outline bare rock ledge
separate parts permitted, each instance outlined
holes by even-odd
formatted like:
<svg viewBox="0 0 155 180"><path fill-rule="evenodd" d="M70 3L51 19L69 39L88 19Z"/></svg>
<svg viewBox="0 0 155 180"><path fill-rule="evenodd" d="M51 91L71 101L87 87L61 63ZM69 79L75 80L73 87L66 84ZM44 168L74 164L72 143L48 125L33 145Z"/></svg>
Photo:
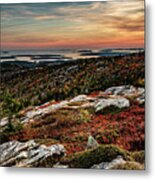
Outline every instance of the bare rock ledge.
<svg viewBox="0 0 155 180"><path fill-rule="evenodd" d="M40 145L34 142L34 140L31 140L24 143L23 143L16 141L11 141L0 145L0 166L6 166L25 167L53 167L53 165L59 161L59 157L60 158L64 155L65 151L64 146L59 144L49 146L49 147L44 146L46 145Z"/></svg>

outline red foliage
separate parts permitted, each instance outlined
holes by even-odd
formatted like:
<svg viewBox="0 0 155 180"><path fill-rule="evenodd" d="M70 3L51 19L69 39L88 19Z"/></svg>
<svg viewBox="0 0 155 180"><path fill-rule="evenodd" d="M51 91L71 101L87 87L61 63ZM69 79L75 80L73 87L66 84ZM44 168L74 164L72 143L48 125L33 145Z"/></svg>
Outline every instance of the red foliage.
<svg viewBox="0 0 155 180"><path fill-rule="evenodd" d="M119 145L124 148L128 150L135 150L144 149L144 125L145 127L144 120L144 108L136 105L134 105L127 110L113 115L106 115L104 116L100 115L94 118L94 120L105 121L106 118L108 120L105 130L111 130L110 133L112 133L107 136L112 138L110 139L112 140L113 139L112 143ZM116 138L113 138L113 134L116 130L118 136ZM102 138L104 139L104 143L106 143L105 137L106 138L108 137L104 136ZM102 126L103 131L104 133L104 129Z"/></svg>
<svg viewBox="0 0 155 180"><path fill-rule="evenodd" d="M94 91L96 92L92 92L92 93L88 95L91 97L95 97L99 95L100 93L100 91Z"/></svg>
<svg viewBox="0 0 155 180"><path fill-rule="evenodd" d="M9 137L12 139L28 140L29 139L42 138L44 139L49 138L58 140L62 144L64 145L66 149L68 154L70 154L81 151L85 149L87 144L87 140L90 133L94 136L99 143L106 144L115 144L125 149L130 150L139 150L144 149L144 142L145 138L144 134L145 128L144 116L145 112L144 111L144 107L141 107L133 103L130 108L121 112L115 114L113 113L104 115L102 114L96 114L92 116L92 120L88 122L78 123L74 122L69 122L61 124L54 126L46 124L41 125L36 127L30 125L24 128L23 132L15 136Z"/></svg>

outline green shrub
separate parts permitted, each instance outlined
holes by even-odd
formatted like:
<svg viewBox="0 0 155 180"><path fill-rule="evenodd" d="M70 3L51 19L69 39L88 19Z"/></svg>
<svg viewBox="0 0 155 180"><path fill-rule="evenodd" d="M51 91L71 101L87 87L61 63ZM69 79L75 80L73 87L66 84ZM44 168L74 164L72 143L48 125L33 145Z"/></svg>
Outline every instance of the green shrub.
<svg viewBox="0 0 155 180"><path fill-rule="evenodd" d="M5 129L0 132L0 144L4 143L5 142L9 141L10 136L16 135L17 134L23 129L23 125L19 122L14 123L10 122L10 124L9 122Z"/></svg>

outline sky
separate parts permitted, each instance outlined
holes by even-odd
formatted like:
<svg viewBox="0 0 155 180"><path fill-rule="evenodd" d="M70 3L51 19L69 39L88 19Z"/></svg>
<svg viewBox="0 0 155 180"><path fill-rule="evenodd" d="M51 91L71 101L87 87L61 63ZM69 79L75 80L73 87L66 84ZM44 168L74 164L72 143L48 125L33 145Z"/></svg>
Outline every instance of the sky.
<svg viewBox="0 0 155 180"><path fill-rule="evenodd" d="M121 48L144 47L144 0L109 0L111 1L87 2L74 2L42 3L20 4L1 4L1 49L39 49L62 48Z"/></svg>

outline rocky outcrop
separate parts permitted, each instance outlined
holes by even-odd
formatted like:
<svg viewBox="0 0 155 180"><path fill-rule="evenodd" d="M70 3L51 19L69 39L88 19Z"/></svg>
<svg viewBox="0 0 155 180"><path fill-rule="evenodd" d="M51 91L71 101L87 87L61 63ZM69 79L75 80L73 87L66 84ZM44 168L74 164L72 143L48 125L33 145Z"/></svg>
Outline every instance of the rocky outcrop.
<svg viewBox="0 0 155 180"><path fill-rule="evenodd" d="M130 100L131 98L135 100L140 104L144 104L145 100L145 92L144 88L137 88L133 86L115 86L117 87L113 87L106 89L103 93L103 91L96 95L97 96L86 95L82 94L75 97L69 100L65 100L60 102L48 102L42 105L30 108L22 111L20 120L23 124L39 119L37 118L42 118L46 115L50 114L50 113L58 110L64 108L71 109L88 108L92 108L97 112L103 111L108 108L112 107L122 109L122 108L126 108L130 106ZM0 122L0 127L4 127L8 124L8 120L7 118L3 118Z"/></svg>
<svg viewBox="0 0 155 180"><path fill-rule="evenodd" d="M130 98L131 97L135 99L139 104L143 104L145 101L145 89L143 88L138 87L140 88L138 88L133 86L127 85L123 86L117 86L106 89L104 93L107 94L119 95L122 96Z"/></svg>
<svg viewBox="0 0 155 180"><path fill-rule="evenodd" d="M0 145L0 154L1 156L0 161L0 165L3 166L7 166L26 167L52 167L57 161L58 163L59 158L63 156L65 152L63 145L58 144L47 147L44 145L40 145L36 143L32 140L29 141L24 143L23 143L16 141L11 141Z"/></svg>
<svg viewBox="0 0 155 180"><path fill-rule="evenodd" d="M67 105L68 101L61 101L60 103L54 104L50 104L48 105L44 104L40 106L35 107L33 110L26 112L26 114L25 114L22 122L25 123L29 122L31 119L34 119L38 117L44 116L44 115L49 113L53 111L55 111L59 109L60 109L66 105Z"/></svg>
<svg viewBox="0 0 155 180"><path fill-rule="evenodd" d="M70 109L87 108L94 108L96 112L97 112L104 109L105 108L112 106L116 107L121 108L129 107L130 104L128 99L124 98L125 97L116 96L98 97L98 96L94 98L86 95L80 95L78 96L73 98L73 99L60 102L60 103L49 105L49 106L42 105L42 107L37 107L30 111L26 112L25 116L22 121L24 123L26 123L30 121L41 117L51 112L55 111L59 109L66 108ZM45 108L43 107L45 106ZM78 104L79 103L81 104Z"/></svg>
<svg viewBox="0 0 155 180"><path fill-rule="evenodd" d="M137 95L138 96L142 95L145 91L144 88L137 88L133 86L127 85L123 85L125 86L116 86L109 88L105 90L105 94L109 94L109 93L111 94L125 96L133 96Z"/></svg>

